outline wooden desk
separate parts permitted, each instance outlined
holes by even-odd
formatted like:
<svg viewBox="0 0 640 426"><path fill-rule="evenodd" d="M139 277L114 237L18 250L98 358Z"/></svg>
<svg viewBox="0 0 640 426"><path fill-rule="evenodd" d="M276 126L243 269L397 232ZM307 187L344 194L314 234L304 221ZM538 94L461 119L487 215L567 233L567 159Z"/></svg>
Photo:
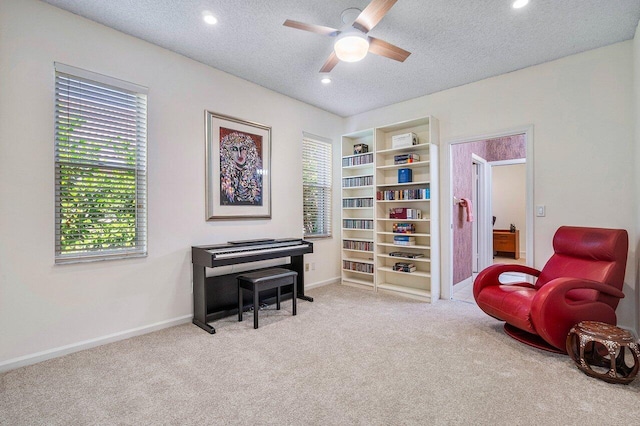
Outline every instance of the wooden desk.
<svg viewBox="0 0 640 426"><path fill-rule="evenodd" d="M508 230L493 230L493 251L499 255L503 255L511 257L515 259L519 259L519 229L512 233Z"/></svg>

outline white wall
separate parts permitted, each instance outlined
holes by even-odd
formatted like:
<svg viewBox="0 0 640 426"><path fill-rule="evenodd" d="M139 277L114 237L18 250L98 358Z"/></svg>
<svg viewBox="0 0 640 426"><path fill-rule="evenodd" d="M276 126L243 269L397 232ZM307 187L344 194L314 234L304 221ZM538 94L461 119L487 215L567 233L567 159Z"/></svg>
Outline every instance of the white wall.
<svg viewBox="0 0 640 426"><path fill-rule="evenodd" d="M546 217L534 219L534 266L541 267L552 253L551 241L555 231L560 225L595 226L628 229L631 243L624 289L626 296L618 306L619 325L635 329L638 304L636 277L636 258L638 218L634 213L636 205L634 170L640 162L634 156L635 151L633 102L632 41L627 41L408 101L348 118L346 131L352 131L429 114L439 118L441 141L441 194L446 197L450 190L447 144L453 140L470 139L477 135L486 135L533 125L533 138L527 143L533 143L534 205L546 204ZM442 201L442 280L447 285L451 285L451 276L449 228L451 221L450 203Z"/></svg>
<svg viewBox="0 0 640 426"><path fill-rule="evenodd" d="M330 138L339 146L344 119L142 41L35 0L1 0L0 9L0 241L0 363L15 365L16 359L168 321L189 321L192 315L190 246L199 244L220 243L230 240L263 237L302 237L301 137L303 131ZM54 61L93 71L148 87L148 236L148 258L72 265L54 266L54 192L53 169ZM272 126L272 220L205 222L204 117L205 109ZM306 275L307 286L339 278L339 240L316 240L315 253L305 257L317 267ZM336 193L334 217L339 217L339 194ZM339 149L334 149L338 165ZM339 169L334 176L339 183Z"/></svg>
<svg viewBox="0 0 640 426"><path fill-rule="evenodd" d="M514 224L519 232L519 243L520 251L519 256L525 259L526 237L526 164L514 164L512 165L495 165L491 167L492 177L492 192L491 199L492 215L496 216L496 222L493 229L509 229L511 224Z"/></svg>

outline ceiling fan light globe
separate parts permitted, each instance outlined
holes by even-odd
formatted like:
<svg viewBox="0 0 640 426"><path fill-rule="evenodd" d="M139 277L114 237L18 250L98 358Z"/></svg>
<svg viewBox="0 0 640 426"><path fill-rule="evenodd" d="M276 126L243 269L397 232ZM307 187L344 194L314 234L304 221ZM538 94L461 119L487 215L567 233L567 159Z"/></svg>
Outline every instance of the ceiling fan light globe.
<svg viewBox="0 0 640 426"><path fill-rule="evenodd" d="M356 34L348 34L337 39L334 45L334 50L337 56L341 61L350 62L356 62L362 60L367 54L369 47L369 43L365 35L360 36Z"/></svg>

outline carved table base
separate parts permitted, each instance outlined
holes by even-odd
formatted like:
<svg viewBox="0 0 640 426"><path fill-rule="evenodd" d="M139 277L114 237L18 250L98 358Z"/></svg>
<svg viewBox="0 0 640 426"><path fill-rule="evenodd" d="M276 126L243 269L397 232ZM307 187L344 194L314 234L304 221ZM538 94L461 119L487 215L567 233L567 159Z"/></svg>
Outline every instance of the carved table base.
<svg viewBox="0 0 640 426"><path fill-rule="evenodd" d="M611 383L629 384L635 378L640 366L639 359L640 355L638 345L630 332L609 324L591 321L584 321L579 323L571 329L568 335L566 344L567 352L580 370L590 376L598 378ZM626 360L633 360L632 366L627 364ZM600 367L596 371L592 367Z"/></svg>

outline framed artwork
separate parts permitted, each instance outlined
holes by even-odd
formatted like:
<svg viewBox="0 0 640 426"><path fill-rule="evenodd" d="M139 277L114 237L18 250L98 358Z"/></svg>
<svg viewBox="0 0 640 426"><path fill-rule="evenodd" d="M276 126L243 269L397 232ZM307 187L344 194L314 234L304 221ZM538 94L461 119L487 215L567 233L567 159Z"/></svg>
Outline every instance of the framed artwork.
<svg viewBox="0 0 640 426"><path fill-rule="evenodd" d="M206 134L206 220L271 218L271 189L270 170L271 148L271 127L211 112L205 110Z"/></svg>

